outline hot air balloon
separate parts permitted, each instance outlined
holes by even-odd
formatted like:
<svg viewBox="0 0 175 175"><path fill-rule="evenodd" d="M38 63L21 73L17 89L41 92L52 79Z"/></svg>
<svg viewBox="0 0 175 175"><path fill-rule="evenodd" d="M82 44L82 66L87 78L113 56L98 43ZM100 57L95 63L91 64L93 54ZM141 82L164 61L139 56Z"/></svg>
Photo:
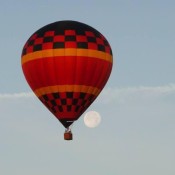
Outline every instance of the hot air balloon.
<svg viewBox="0 0 175 175"><path fill-rule="evenodd" d="M41 28L31 35L23 47L21 59L22 69L25 77L29 85L37 97L62 124L66 129L64 136L64 140L72 140L72 133L70 129L71 124L78 119L97 97L105 85L110 75L112 68L112 51L108 42L102 34L90 26L76 21L69 21L60 21L49 24Z"/></svg>

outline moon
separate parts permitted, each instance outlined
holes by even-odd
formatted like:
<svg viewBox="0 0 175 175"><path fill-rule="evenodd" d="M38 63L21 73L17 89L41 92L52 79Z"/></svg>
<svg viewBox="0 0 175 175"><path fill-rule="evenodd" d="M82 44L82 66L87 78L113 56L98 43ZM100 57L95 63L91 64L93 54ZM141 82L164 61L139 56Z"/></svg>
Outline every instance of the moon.
<svg viewBox="0 0 175 175"><path fill-rule="evenodd" d="M90 111L86 113L84 117L84 123L87 127L91 128L95 128L96 127L100 124L101 120L101 117L99 113L95 111Z"/></svg>

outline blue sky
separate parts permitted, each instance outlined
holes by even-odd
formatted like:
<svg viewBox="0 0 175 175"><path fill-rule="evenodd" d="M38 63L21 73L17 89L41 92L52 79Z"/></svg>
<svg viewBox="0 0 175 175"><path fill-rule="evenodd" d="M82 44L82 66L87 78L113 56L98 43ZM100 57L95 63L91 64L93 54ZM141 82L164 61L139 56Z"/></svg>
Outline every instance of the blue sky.
<svg viewBox="0 0 175 175"><path fill-rule="evenodd" d="M66 174L78 175L82 174L87 175L104 175L108 174L133 175L165 175L175 175L175 169L174 165L175 159L175 106L175 81L174 77L175 73L175 53L174 49L175 43L175 26L174 22L175 14L175 1L152 0L154 1L145 0L141 1L137 0L129 1L130 0L87 1L61 1L57 0L43 1L25 1L19 0L13 1L7 0L0 3L0 19L1 23L0 36L1 40L0 45L1 54L0 61L0 138L0 174L7 175L30 175ZM110 43L113 51L114 61L112 73L109 81L102 93L92 106L88 110L96 110L102 115L102 122L97 128L91 129L84 126L83 121L83 115L73 126L74 140L71 142L64 142L63 137L64 128L42 105L32 93L25 80L21 69L20 58L21 52L24 44L31 34L41 27L49 23L60 20L76 20L92 26L104 34Z"/></svg>

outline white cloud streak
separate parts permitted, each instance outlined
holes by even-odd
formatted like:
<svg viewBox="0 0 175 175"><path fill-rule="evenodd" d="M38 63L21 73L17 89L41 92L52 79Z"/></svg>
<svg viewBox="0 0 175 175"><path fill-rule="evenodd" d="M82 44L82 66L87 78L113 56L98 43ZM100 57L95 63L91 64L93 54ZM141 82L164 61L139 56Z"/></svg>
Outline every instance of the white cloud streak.
<svg viewBox="0 0 175 175"><path fill-rule="evenodd" d="M147 86L129 87L120 88L116 87L110 88L105 88L100 95L99 99L103 101L103 103L107 103L111 102L115 99L119 99L120 97L124 98L132 96L139 96L143 98L150 97L155 97L166 96L171 94L175 94L175 84L168 84L170 85L160 86ZM20 93L8 93L0 94L0 99L5 99L14 98L12 99L19 98L30 98L36 96L31 92L22 92Z"/></svg>
<svg viewBox="0 0 175 175"><path fill-rule="evenodd" d="M11 93L13 94L8 93L0 94L0 99L8 99L23 98L29 98L34 97L34 94L31 92L23 92L19 93Z"/></svg>
<svg viewBox="0 0 175 175"><path fill-rule="evenodd" d="M170 85L161 86L157 86L153 87L149 86L129 87L123 88L107 88L103 90L100 96L97 101L98 102L105 103L110 103L115 101L122 102L126 100L126 99L128 100L132 99L132 100L140 98L145 99L149 98L150 99L157 98L166 97L170 95L175 95L175 84L168 84Z"/></svg>

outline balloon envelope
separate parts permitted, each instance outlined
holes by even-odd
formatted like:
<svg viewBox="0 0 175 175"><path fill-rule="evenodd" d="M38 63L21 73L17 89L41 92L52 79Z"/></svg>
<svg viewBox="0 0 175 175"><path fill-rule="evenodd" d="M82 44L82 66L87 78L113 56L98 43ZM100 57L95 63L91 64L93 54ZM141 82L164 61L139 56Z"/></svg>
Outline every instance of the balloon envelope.
<svg viewBox="0 0 175 175"><path fill-rule="evenodd" d="M78 119L81 115L91 104L94 101L105 85L110 75L112 67L112 51L108 42L102 34L95 29L85 24L74 21L59 21L43 27L34 33L28 40L24 46L22 53L22 57L21 61L24 74L27 81L33 91L39 99L54 115L66 128L71 125L74 121Z"/></svg>

